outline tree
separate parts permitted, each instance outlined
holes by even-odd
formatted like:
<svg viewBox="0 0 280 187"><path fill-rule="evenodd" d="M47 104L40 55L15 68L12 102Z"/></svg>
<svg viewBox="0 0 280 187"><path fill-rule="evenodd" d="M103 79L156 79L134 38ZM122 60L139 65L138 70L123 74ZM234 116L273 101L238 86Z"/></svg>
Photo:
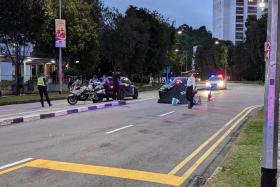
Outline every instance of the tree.
<svg viewBox="0 0 280 187"><path fill-rule="evenodd" d="M232 70L236 79L241 80L249 80L251 81L260 80L264 81L265 72L264 51L264 44L266 40L267 14L265 14L258 20L254 17L249 17L246 23L247 30L246 33L246 39L244 43L235 46L232 55Z"/></svg>
<svg viewBox="0 0 280 187"><path fill-rule="evenodd" d="M156 12L151 12L146 9L130 6L124 15L119 14L117 10L107 10L105 18L105 22L102 35L102 58L106 63L111 62L113 69L120 67L124 73L133 78L138 79L143 83L144 77L154 76L158 75L163 68L168 64L168 51L171 50L173 33L174 28L162 16Z"/></svg>
<svg viewBox="0 0 280 187"><path fill-rule="evenodd" d="M12 62L15 67L16 93L19 94L19 84L21 77L21 64L25 61L26 57L31 51L31 46L35 41L40 32L43 30L42 27L45 23L46 16L45 11L46 11L45 7L46 1L44 0L20 0L22 1L12 0L8 1L4 0L0 0L0 25L1 23L0 32L0 42L6 46L7 56Z"/></svg>
<svg viewBox="0 0 280 187"><path fill-rule="evenodd" d="M62 0L62 19L66 20L67 41L67 45L63 52L64 67L67 63L71 67L78 69L82 73L91 76L100 62L99 57L99 44L98 39L100 27L101 17L101 5L100 1L96 0ZM51 0L49 0L46 5L48 12L48 16L46 20L47 23L38 38L35 46L35 50L34 54L39 55L45 57L57 57L57 50L54 46L55 38L54 34L55 26L54 21L57 17L57 10L55 2ZM74 63L77 59L80 63L78 65Z"/></svg>

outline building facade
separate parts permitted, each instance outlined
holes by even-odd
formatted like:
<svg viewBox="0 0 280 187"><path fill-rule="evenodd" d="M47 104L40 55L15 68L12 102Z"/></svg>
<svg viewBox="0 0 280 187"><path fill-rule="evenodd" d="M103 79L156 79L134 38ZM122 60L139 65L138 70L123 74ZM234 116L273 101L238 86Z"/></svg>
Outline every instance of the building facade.
<svg viewBox="0 0 280 187"><path fill-rule="evenodd" d="M246 28L245 24L249 16L253 16L259 18L263 12L258 8L258 4L260 0L213 0L213 37L222 40L227 40L231 41L235 44L239 43L244 41Z"/></svg>

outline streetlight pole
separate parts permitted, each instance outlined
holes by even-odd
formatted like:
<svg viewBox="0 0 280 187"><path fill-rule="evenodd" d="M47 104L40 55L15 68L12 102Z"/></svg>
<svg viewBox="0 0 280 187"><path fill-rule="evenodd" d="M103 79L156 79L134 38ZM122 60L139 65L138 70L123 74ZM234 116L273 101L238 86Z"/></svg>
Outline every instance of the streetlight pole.
<svg viewBox="0 0 280 187"><path fill-rule="evenodd" d="M280 47L278 47L278 43L280 46L280 28L278 27L278 23L280 20L280 8L278 0L269 0L268 11L268 18L267 37L268 45L271 46L266 59L266 69L265 96L265 120L264 125L263 148L263 155L262 166L261 187L277 187L277 168L278 146L278 131L279 109L279 79Z"/></svg>
<svg viewBox="0 0 280 187"><path fill-rule="evenodd" d="M59 47L59 81L60 89L60 93L62 93L63 87L63 79L62 64L62 49L63 48ZM61 0L59 0L59 19L61 19Z"/></svg>

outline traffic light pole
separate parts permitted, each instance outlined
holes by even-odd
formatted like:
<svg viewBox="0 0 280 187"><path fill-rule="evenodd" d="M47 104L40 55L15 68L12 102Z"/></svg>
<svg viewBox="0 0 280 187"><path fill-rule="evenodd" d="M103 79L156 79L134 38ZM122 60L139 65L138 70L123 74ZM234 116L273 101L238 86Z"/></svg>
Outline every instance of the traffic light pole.
<svg viewBox="0 0 280 187"><path fill-rule="evenodd" d="M266 78L265 87L265 115L263 143L263 155L262 166L261 187L277 187L277 170L278 148L278 131L279 109L279 74L280 52L280 27L279 29L280 24L278 24L280 19L280 9L279 5L278 0L269 0L268 5L268 16L267 39L270 49L267 51L268 55L266 53L266 73L265 80ZM279 49L277 46L279 43Z"/></svg>

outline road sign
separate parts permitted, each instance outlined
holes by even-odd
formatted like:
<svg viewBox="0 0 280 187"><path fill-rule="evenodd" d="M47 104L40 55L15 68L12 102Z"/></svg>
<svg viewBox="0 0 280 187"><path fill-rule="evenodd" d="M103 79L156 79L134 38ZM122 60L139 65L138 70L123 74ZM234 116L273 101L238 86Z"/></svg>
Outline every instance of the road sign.
<svg viewBox="0 0 280 187"><path fill-rule="evenodd" d="M265 42L265 60L268 61L270 60L271 52L271 42Z"/></svg>
<svg viewBox="0 0 280 187"><path fill-rule="evenodd" d="M65 20L61 19L55 19L55 37L56 37L55 39L56 43L55 41L55 46L58 48L65 48L66 46L66 24Z"/></svg>

